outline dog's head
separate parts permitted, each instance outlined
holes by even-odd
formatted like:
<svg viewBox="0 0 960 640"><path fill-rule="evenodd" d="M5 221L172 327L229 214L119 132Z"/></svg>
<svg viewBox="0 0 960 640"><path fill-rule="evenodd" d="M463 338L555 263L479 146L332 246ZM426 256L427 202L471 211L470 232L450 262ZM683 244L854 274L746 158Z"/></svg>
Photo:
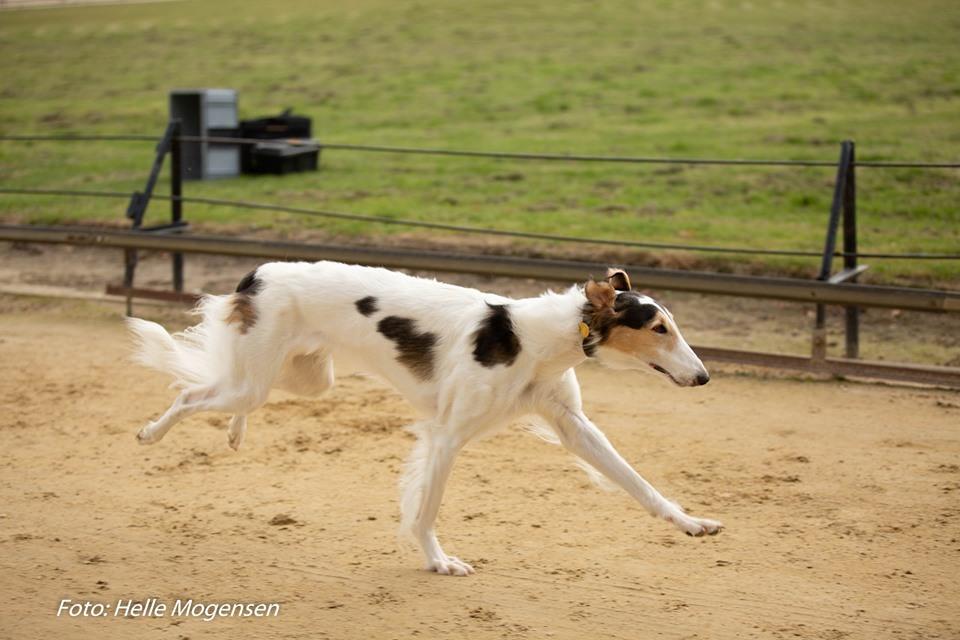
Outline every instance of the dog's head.
<svg viewBox="0 0 960 640"><path fill-rule="evenodd" d="M583 321L590 330L584 341L584 349L588 356L596 356L602 362L615 368L639 369L664 375L680 386L696 386L706 384L710 378L703 364L683 338L671 313L653 299L632 290L627 274L621 270L609 269L605 281L589 280L583 288L587 300L583 313Z"/></svg>

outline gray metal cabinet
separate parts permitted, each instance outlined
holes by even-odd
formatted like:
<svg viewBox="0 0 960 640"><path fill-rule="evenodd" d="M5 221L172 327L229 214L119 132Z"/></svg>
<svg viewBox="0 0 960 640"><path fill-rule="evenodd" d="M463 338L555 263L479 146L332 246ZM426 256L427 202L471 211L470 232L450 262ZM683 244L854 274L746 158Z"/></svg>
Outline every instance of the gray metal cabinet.
<svg viewBox="0 0 960 640"><path fill-rule="evenodd" d="M187 136L201 136L236 135L238 124L236 91L231 89L181 89L170 92L170 117L181 120L181 134ZM200 142L185 142L182 146L183 153L182 172L183 179L207 179L234 176L240 174L240 147L236 145Z"/></svg>

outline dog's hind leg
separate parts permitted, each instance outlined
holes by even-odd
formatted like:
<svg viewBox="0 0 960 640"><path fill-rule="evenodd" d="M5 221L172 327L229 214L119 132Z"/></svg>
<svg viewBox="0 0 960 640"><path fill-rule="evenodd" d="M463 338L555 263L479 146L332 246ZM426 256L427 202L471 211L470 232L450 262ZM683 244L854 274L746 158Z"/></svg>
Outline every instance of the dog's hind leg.
<svg viewBox="0 0 960 640"><path fill-rule="evenodd" d="M210 411L233 413L228 432L228 442L234 450L238 449L246 432L246 415L262 405L266 398L266 391L254 396L250 393L224 392L211 387L182 391L167 411L158 419L144 426L137 435L138 442L142 444L153 444L162 439L171 428L179 422L199 412Z"/></svg>
<svg viewBox="0 0 960 640"><path fill-rule="evenodd" d="M242 345L238 348L236 356L240 366L236 372L229 387L230 391L217 398L212 399L207 409L233 413L228 428L228 445L235 451L239 450L247 431L247 415L266 402L271 387L279 385L285 361L294 360L284 355L286 350L286 346L270 347L282 343L275 338L266 338L250 345Z"/></svg>
<svg viewBox="0 0 960 640"><path fill-rule="evenodd" d="M182 420L200 411L206 410L210 405L211 401L216 395L216 390L211 387L201 387L182 391L163 415L158 419L147 424L138 432L136 439L141 444L152 444L161 440L172 427Z"/></svg>
<svg viewBox="0 0 960 640"><path fill-rule="evenodd" d="M446 554L441 547L434 530L434 526L439 510L445 485L451 471L455 457L465 443L457 437L431 429L434 425L428 424L420 428L420 437L408 461L402 484L402 529L413 536L421 547L426 559L426 569L440 574L464 576L474 573L473 567L460 559Z"/></svg>
<svg viewBox="0 0 960 640"><path fill-rule="evenodd" d="M159 441L178 422L201 411L213 411L234 414L228 434L228 443L235 449L241 444L245 431L245 416L266 402L271 387L276 380L290 348L283 339L286 328L268 325L264 329L259 324L246 334L234 335L229 333L218 335L216 347L208 347L213 351L194 354L194 358L204 358L212 361L218 366L206 368L215 370L204 372L211 381L195 384L184 389L165 413L157 420L143 427L136 437L141 444L151 444ZM220 353L219 359L213 354Z"/></svg>

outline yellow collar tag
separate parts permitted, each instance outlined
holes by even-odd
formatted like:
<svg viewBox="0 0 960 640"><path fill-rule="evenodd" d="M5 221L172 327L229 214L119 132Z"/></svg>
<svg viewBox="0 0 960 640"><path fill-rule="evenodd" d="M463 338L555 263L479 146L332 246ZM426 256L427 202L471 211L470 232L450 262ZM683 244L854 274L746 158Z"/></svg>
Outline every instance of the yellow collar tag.
<svg viewBox="0 0 960 640"><path fill-rule="evenodd" d="M590 330L587 324L581 321L579 324L579 331L582 338L586 338L590 335Z"/></svg>

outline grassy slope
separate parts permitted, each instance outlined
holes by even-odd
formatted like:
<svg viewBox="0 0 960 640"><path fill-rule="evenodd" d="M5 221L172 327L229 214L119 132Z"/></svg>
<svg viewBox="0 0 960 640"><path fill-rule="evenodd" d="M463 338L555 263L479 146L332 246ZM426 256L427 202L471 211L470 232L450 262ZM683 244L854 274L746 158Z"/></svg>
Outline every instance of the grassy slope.
<svg viewBox="0 0 960 640"><path fill-rule="evenodd" d="M953 2L560 2L523 5L512 1L395 3L387 0L264 3L217 1L0 13L0 55L4 61L0 98L0 132L161 132L170 87L225 86L239 89L241 117L257 116L289 106L314 117L316 135L329 141L600 154L836 159L839 139L855 138L860 159L957 160L960 135L960 4ZM272 201L359 212L571 234L774 248L819 249L834 178L832 169L703 168L531 163L374 155L328 151L319 174L189 184L187 194ZM862 250L955 252L960 248L959 171L861 170L858 175ZM10 186L139 189L152 159L149 143L0 145L0 184ZM0 217L36 221L120 217L125 203L0 196ZM188 219L261 225L320 225L334 233L384 234L396 230L188 205ZM871 263L874 278L919 277L954 285L960 277L960 263ZM779 261L776 267L813 267L815 261Z"/></svg>

